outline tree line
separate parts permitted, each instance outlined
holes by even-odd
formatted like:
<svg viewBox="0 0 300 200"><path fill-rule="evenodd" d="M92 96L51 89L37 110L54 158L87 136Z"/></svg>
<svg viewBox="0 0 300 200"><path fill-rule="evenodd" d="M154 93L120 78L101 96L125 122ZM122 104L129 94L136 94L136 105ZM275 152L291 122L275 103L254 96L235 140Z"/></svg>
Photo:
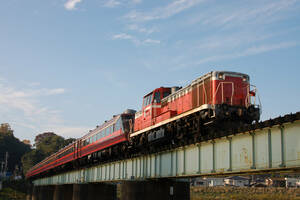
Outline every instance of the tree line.
<svg viewBox="0 0 300 200"><path fill-rule="evenodd" d="M28 170L36 164L65 146L73 142L76 139L72 138L66 139L52 132L47 132L39 134L35 137L34 145L33 143L32 147L28 141L28 140L21 141L14 136L14 132L11 128L9 124L0 124L0 171L2 166L1 164L5 162L6 152L8 153L7 171L13 173L17 170L25 175Z"/></svg>

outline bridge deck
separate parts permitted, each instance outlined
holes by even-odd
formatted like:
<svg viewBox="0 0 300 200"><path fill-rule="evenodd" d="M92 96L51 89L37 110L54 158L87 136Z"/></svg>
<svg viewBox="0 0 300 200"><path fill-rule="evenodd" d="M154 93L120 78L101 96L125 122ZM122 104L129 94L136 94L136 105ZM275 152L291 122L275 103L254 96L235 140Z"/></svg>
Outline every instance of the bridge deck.
<svg viewBox="0 0 300 200"><path fill-rule="evenodd" d="M300 169L300 119L291 123L285 123L281 126L277 125L270 128L259 129L222 138L212 140L155 154L104 164L84 169L68 172L50 177L38 179L34 181L34 185L49 185L82 183L115 181L128 180L139 180L161 178L169 178L186 177L208 175L216 175L250 173L257 173L269 171L292 170Z"/></svg>

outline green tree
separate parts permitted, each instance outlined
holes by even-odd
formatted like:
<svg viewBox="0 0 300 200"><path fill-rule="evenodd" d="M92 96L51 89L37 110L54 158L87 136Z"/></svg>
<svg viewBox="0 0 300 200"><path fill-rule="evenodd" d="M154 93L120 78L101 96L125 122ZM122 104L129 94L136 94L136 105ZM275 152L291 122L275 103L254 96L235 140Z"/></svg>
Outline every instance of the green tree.
<svg viewBox="0 0 300 200"><path fill-rule="evenodd" d="M44 159L46 156L42 151L35 149L33 149L33 150L27 153L23 156L21 160L23 168L23 172L25 175L27 171L37 163Z"/></svg>
<svg viewBox="0 0 300 200"><path fill-rule="evenodd" d="M21 164L21 157L26 153L30 151L30 146L26 144L25 144L18 139L14 137L13 132L10 128L9 124L1 124L0 129L0 161L4 161L6 152L8 152L8 170L9 172L13 172L15 168L16 165L20 166Z"/></svg>
<svg viewBox="0 0 300 200"><path fill-rule="evenodd" d="M22 157L23 170L24 174L32 167L36 164L52 154L56 152L60 149L75 141L75 139L71 138L65 140L63 137L59 136L52 132L45 132L47 133L40 134L36 136L35 141L35 145L36 149L34 149L30 152L29 152Z"/></svg>
<svg viewBox="0 0 300 200"><path fill-rule="evenodd" d="M59 149L64 147L65 143L65 139L62 137L55 134L48 137L44 137L37 145L36 143L36 149L41 151L45 156L49 156L53 153L58 151Z"/></svg>

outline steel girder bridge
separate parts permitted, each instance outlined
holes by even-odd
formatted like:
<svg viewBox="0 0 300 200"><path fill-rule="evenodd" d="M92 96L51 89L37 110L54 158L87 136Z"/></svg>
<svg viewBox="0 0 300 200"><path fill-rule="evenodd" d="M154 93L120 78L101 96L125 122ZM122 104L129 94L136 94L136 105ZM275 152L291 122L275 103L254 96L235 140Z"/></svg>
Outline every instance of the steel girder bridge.
<svg viewBox="0 0 300 200"><path fill-rule="evenodd" d="M181 178L201 176L223 176L231 174L251 174L277 172L294 172L300 170L300 112L284 116L262 122L246 127L240 129L238 133L178 148L149 155L143 155L138 157L101 164L91 167L67 172L48 177L37 179L33 181L34 186L74 184L94 183L103 182L112 182L161 179L170 178Z"/></svg>

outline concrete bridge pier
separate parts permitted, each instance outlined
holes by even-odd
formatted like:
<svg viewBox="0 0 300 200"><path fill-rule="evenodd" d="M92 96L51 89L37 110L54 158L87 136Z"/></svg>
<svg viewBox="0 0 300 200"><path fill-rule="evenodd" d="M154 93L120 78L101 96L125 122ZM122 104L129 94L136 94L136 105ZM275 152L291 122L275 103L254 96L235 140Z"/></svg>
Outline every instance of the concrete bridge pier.
<svg viewBox="0 0 300 200"><path fill-rule="evenodd" d="M50 185L48 186L39 186L38 192L38 196L37 200L53 200L54 188L54 186Z"/></svg>
<svg viewBox="0 0 300 200"><path fill-rule="evenodd" d="M71 200L92 200L96 199L107 200L116 200L116 185L103 183L90 183L88 184L74 184L73 187L73 199Z"/></svg>
<svg viewBox="0 0 300 200"><path fill-rule="evenodd" d="M169 180L158 180L156 181L128 181L122 182L121 187L121 200L154 200L152 199L159 200L189 200L190 198L190 183L188 182Z"/></svg>
<svg viewBox="0 0 300 200"><path fill-rule="evenodd" d="M34 186L32 190L31 199L32 200L38 200L39 196L40 187L38 186Z"/></svg>
<svg viewBox="0 0 300 200"><path fill-rule="evenodd" d="M73 194L73 185L56 185L55 187L54 185L53 200L72 200Z"/></svg>
<svg viewBox="0 0 300 200"><path fill-rule="evenodd" d="M88 184L88 191L87 200L101 199L102 200L116 200L117 198L117 187L115 184L101 183L90 183L92 184Z"/></svg>
<svg viewBox="0 0 300 200"><path fill-rule="evenodd" d="M30 184L27 188L26 196L26 200L32 200L33 186L31 185Z"/></svg>
<svg viewBox="0 0 300 200"><path fill-rule="evenodd" d="M87 198L88 190L88 184L74 184L73 187L73 191L72 200L81 200Z"/></svg>

